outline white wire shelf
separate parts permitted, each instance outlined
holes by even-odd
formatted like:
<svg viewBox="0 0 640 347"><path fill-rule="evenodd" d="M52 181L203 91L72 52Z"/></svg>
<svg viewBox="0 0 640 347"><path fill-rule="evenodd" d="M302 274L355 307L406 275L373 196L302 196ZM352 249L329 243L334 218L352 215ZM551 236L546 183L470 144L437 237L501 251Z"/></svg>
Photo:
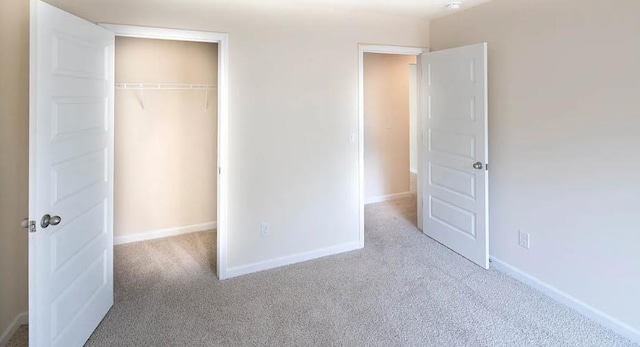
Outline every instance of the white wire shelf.
<svg viewBox="0 0 640 347"><path fill-rule="evenodd" d="M188 84L166 83L116 83L115 85L116 89L150 90L202 90L217 89L216 85L212 84Z"/></svg>
<svg viewBox="0 0 640 347"><path fill-rule="evenodd" d="M208 109L209 101L209 90L213 90L217 89L217 86L213 84L188 84L166 83L115 83L115 89L137 90L140 91L140 103L143 110L145 110L145 99L144 90L200 90L205 92L205 110Z"/></svg>

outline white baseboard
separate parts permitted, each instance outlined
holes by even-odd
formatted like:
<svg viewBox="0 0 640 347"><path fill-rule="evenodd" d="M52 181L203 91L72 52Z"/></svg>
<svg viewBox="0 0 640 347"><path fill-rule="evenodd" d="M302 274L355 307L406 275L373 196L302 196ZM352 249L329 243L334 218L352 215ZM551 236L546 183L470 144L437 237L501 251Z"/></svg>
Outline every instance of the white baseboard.
<svg viewBox="0 0 640 347"><path fill-rule="evenodd" d="M0 336L0 347L6 346L15 333L21 325L28 325L28 312L26 311L17 315L13 321Z"/></svg>
<svg viewBox="0 0 640 347"><path fill-rule="evenodd" d="M291 255L255 263L228 268L225 274L225 279L236 277L248 274L302 262L342 253L363 248L357 242L320 249L308 252Z"/></svg>
<svg viewBox="0 0 640 347"><path fill-rule="evenodd" d="M209 230L217 228L217 222L210 222L206 223L178 227L145 232L123 236L114 237L114 245L117 245L130 243L150 240L184 234Z"/></svg>
<svg viewBox="0 0 640 347"><path fill-rule="evenodd" d="M408 192L399 193L380 196L369 198L366 199L365 204L369 204L381 202L407 198L412 196L412 194L409 190Z"/></svg>
<svg viewBox="0 0 640 347"><path fill-rule="evenodd" d="M611 330L627 338L636 343L640 343L640 331L617 319L556 288L522 271L511 265L492 256L490 258L492 266L497 270L543 293L558 302L565 305L590 319Z"/></svg>

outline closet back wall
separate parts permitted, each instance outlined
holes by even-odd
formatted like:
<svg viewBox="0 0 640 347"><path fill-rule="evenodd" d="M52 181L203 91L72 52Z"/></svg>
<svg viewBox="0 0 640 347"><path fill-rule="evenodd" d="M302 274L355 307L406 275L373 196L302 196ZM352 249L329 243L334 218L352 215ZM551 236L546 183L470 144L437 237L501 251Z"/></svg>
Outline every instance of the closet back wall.
<svg viewBox="0 0 640 347"><path fill-rule="evenodd" d="M216 188L217 148L217 89L208 90L209 103L205 110L205 90L144 90L144 109L142 109L140 90L116 89L115 108L115 159L114 234L116 238L176 228L189 229L201 224L216 222L217 194ZM116 42L116 83L152 83L217 84L217 44L205 43L143 39L117 37Z"/></svg>

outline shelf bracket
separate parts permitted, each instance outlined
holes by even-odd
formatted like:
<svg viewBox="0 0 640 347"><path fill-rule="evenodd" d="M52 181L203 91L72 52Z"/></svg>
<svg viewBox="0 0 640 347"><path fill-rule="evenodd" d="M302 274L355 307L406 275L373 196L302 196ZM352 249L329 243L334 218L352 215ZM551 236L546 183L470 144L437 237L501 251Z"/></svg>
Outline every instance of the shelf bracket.
<svg viewBox="0 0 640 347"><path fill-rule="evenodd" d="M205 86L204 90L205 92L205 112L208 108L209 102L209 97L208 86Z"/></svg>
<svg viewBox="0 0 640 347"><path fill-rule="evenodd" d="M140 101L142 109L146 111L145 106L145 101L144 88L142 84L140 84Z"/></svg>

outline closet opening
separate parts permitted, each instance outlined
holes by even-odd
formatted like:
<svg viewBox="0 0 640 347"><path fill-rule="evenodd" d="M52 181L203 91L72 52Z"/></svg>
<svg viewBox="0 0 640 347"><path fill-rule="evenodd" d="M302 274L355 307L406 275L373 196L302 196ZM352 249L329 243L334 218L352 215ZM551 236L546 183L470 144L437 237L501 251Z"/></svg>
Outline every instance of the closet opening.
<svg viewBox="0 0 640 347"><path fill-rule="evenodd" d="M116 36L115 46L115 81L114 228L114 266L116 293L119 283L137 283L142 287L153 286L154 282L181 272L204 271L215 277L217 273L218 169L218 115L219 43ZM126 270L132 264L138 264L136 274Z"/></svg>

